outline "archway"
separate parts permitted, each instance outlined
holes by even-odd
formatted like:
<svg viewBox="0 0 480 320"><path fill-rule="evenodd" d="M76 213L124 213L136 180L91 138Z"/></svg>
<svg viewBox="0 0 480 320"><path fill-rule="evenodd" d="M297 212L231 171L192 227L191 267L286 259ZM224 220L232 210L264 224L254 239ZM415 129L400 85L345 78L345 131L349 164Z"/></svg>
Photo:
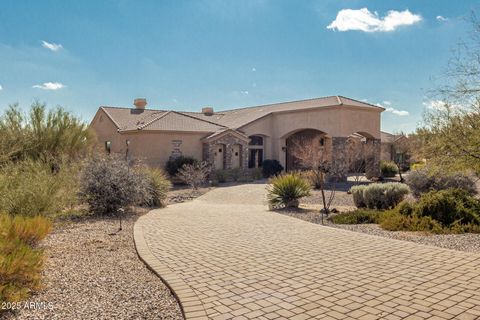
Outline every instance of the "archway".
<svg viewBox="0 0 480 320"><path fill-rule="evenodd" d="M328 138L325 132L315 129L303 129L290 134L286 139L286 171L299 170L311 168L318 168L321 164L331 161L331 139Z"/></svg>

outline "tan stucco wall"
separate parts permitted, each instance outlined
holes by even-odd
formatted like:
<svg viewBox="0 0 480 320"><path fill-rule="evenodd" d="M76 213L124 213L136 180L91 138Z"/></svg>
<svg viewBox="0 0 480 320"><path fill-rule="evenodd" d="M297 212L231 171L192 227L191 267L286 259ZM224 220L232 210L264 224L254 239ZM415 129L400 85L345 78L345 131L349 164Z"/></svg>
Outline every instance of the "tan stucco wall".
<svg viewBox="0 0 480 320"><path fill-rule="evenodd" d="M97 114L92 122L91 127L95 130L99 149L104 150L104 145L105 141L111 141L111 152L123 155L126 153L126 139L130 140L129 151L129 158L139 160L150 166L159 167L164 167L175 148L172 140L182 141L178 148L184 156L192 156L198 159L202 160L202 143L200 140L209 133L192 133L139 131L127 133L118 133L116 127L110 119L101 111L98 112L103 114Z"/></svg>
<svg viewBox="0 0 480 320"><path fill-rule="evenodd" d="M380 139L380 121L381 113L377 110L366 109L344 106L278 113L272 114L248 124L240 129L248 136L259 134L263 135L267 137L265 147L265 159L277 159L285 168L286 160L285 152L281 149L286 145L286 138L296 131L304 129L316 129L325 132L328 137L347 137L353 133L358 132L365 133L376 139Z"/></svg>

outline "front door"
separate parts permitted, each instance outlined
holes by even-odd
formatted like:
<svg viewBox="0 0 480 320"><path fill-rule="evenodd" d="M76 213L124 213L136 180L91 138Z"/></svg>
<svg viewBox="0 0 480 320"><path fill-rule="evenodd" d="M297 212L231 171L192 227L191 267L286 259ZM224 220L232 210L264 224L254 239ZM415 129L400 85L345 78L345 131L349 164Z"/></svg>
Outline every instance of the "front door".
<svg viewBox="0 0 480 320"><path fill-rule="evenodd" d="M241 166L241 157L240 155L241 147L239 144L235 144L233 147L232 154L232 168L240 168Z"/></svg>
<svg viewBox="0 0 480 320"><path fill-rule="evenodd" d="M250 149L249 154L249 168L257 168L262 166L263 158L263 149Z"/></svg>
<svg viewBox="0 0 480 320"><path fill-rule="evenodd" d="M221 145L217 145L215 151L215 169L219 170L223 170L224 168L225 149L225 147L222 143Z"/></svg>

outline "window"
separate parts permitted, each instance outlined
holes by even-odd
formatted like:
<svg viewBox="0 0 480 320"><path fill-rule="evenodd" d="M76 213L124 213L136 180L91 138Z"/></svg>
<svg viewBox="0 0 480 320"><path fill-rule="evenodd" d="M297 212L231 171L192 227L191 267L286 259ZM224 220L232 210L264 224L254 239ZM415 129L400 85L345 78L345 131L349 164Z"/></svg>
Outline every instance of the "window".
<svg viewBox="0 0 480 320"><path fill-rule="evenodd" d="M250 146L263 146L263 137L259 136L250 136L250 140L251 139L249 143Z"/></svg>

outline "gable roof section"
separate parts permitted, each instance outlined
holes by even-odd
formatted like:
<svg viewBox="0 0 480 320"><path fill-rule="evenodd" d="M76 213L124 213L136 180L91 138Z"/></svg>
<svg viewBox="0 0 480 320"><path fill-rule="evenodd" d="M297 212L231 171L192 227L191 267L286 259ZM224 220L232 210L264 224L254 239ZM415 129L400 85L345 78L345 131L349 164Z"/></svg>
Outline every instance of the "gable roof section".
<svg viewBox="0 0 480 320"><path fill-rule="evenodd" d="M120 132L130 131L147 130L172 131L208 132L214 132L224 128L223 126L174 111L154 110L147 109L143 110L114 107L100 107L115 124Z"/></svg>
<svg viewBox="0 0 480 320"><path fill-rule="evenodd" d="M239 138L246 141L249 141L250 139L248 136L236 130L230 129L231 128L227 128L223 129L201 139L204 141L210 141L215 140L224 136L224 135L231 134L238 137Z"/></svg>

